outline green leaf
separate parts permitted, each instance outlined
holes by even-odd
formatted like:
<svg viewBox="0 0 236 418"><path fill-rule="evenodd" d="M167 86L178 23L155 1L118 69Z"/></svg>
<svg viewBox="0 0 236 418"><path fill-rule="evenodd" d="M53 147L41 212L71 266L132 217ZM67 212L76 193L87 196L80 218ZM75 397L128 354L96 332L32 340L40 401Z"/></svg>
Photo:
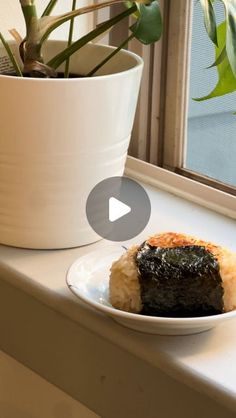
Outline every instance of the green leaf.
<svg viewBox="0 0 236 418"><path fill-rule="evenodd" d="M125 1L125 3L124 3L127 8L128 8L132 7L134 3L131 1ZM136 19L138 19L139 15L139 12L137 8L136 12L134 12L132 16Z"/></svg>
<svg viewBox="0 0 236 418"><path fill-rule="evenodd" d="M129 41L133 39L134 35L135 34L132 34L126 39L103 60L86 75L86 77L90 77L93 75L103 66L112 58L123 48L127 45Z"/></svg>
<svg viewBox="0 0 236 418"><path fill-rule="evenodd" d="M68 41L67 45L70 46L72 43L73 36L74 24L74 20L73 18L70 22L69 32L68 37ZM69 57L66 62L64 74L64 78L68 78L69 76L70 58L71 57ZM72 0L72 11L76 9L76 1L78 0Z"/></svg>
<svg viewBox="0 0 236 418"><path fill-rule="evenodd" d="M217 35L217 30L216 19L212 2L211 0L200 0L204 15L204 21L205 27L209 37L216 46L218 46Z"/></svg>
<svg viewBox="0 0 236 418"><path fill-rule="evenodd" d="M130 27L130 29L133 33L136 39L138 39L142 43L147 45L155 42L159 40L162 34L163 26L162 18L159 3L157 0L153 0L150 4L138 4L139 16L137 22Z"/></svg>
<svg viewBox="0 0 236 418"><path fill-rule="evenodd" d="M77 41L73 42L71 45L51 59L47 64L51 67L55 69L57 68L73 54L89 42L93 40L106 31L111 28L117 23L133 13L138 9L135 5L130 8L101 24L95 29L90 32L81 38Z"/></svg>
<svg viewBox="0 0 236 418"><path fill-rule="evenodd" d="M212 64L208 67L206 68L208 69L212 68L216 66L217 66L223 62L223 61L227 56L226 50L226 46L224 46L224 47L219 55L215 60L213 64Z"/></svg>
<svg viewBox="0 0 236 418"><path fill-rule="evenodd" d="M217 68L218 74L219 79L217 84L211 93L201 98L193 99L197 101L202 101L234 92L236 89L236 79L233 73L227 55L224 60L218 64ZM226 38L226 22L224 22L218 26L217 34L218 38L218 42L219 48L216 47L216 61L222 53L225 46Z"/></svg>
<svg viewBox="0 0 236 418"><path fill-rule="evenodd" d="M86 13L93 12L100 9L111 6L114 4L122 3L124 0L102 0L104 1L94 4L88 5L72 11L56 16L46 16L38 20L38 31L41 37L39 41L41 45L47 38L48 38L52 31L53 31L61 25L68 21L73 19L78 16L82 15ZM139 0L144 1L146 0Z"/></svg>
<svg viewBox="0 0 236 418"><path fill-rule="evenodd" d="M57 0L50 0L43 13L42 12L42 17L50 15L51 12L55 6L57 2Z"/></svg>
<svg viewBox="0 0 236 418"><path fill-rule="evenodd" d="M225 6L226 16L227 33L226 36L226 49L228 58L233 72L235 77L236 77L236 0L222 0Z"/></svg>

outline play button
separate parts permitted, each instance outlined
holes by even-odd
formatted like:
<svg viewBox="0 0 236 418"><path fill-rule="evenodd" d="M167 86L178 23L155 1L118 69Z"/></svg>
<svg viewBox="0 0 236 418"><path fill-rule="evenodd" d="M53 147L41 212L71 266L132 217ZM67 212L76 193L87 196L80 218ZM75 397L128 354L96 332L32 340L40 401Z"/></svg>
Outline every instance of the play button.
<svg viewBox="0 0 236 418"><path fill-rule="evenodd" d="M86 204L86 213L88 221L93 230L101 237L111 241L125 241L133 238L139 234L146 226L149 220L151 211L151 206L149 198L145 190L140 184L133 180L126 177L112 177L104 180L99 183L93 188L88 197Z"/></svg>
<svg viewBox="0 0 236 418"><path fill-rule="evenodd" d="M119 219L127 214L131 211L131 207L125 204L117 199L113 197L109 198L109 221L112 222L113 222Z"/></svg>

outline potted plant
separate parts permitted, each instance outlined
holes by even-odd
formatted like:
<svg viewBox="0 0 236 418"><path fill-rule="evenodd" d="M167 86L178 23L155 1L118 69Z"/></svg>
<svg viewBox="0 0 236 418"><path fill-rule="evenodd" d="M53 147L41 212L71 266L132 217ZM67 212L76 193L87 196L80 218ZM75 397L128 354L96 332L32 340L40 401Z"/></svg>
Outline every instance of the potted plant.
<svg viewBox="0 0 236 418"><path fill-rule="evenodd" d="M7 74L0 74L0 106L1 122L0 147L0 243L29 248L68 248L93 242L99 238L88 225L85 212L86 200L92 188L105 178L123 174L124 165L135 111L142 69L142 60L134 54L124 50L125 45L134 37L146 45L158 41L162 32L162 20L158 0L125 1L125 11L104 22L80 39L72 42L73 25L77 16L118 3L123 0L104 0L100 3L76 9L76 0L72 0L72 9L61 16L51 16L57 0L50 0L41 17L37 15L36 0L19 0L26 24L26 35L22 38L16 31L11 32L19 42L8 43L0 32L0 40L9 66ZM236 27L234 15L236 7L234 0L222 0L225 6L226 22L217 28L214 10L214 0L201 0L206 28L210 38L216 46L216 62L220 78L219 85L215 92L205 98L227 93L236 89L235 75L236 71L235 37ZM130 36L117 48L92 44L94 40L122 20L132 15L136 21L130 26ZM71 21L68 43L48 41L49 34L66 21Z"/></svg>
<svg viewBox="0 0 236 418"><path fill-rule="evenodd" d="M13 34L17 41L8 43L1 33L1 52L7 56L5 60L8 64L7 73L0 74L0 88L1 94L0 109L1 119L0 152L0 243L19 247L45 249L74 247L96 241L98 237L91 229L86 218L85 208L88 195L94 186L105 178L123 174L125 160L136 106L143 63L138 56L122 49L133 36L146 44L154 42L160 38L162 26L159 4L157 0L145 2L126 2L126 7L123 12L101 24L77 41L72 42L73 25L77 16L117 3L121 0L106 0L99 4L76 8L76 0L72 1L72 9L63 15L53 17L51 14L57 1L51 0L41 16L37 15L36 0L20 0L26 26L26 34L23 39L14 29ZM90 42L131 14L135 17L135 22L130 28L130 36L117 48L98 45ZM66 21L70 21L69 42L48 41L49 34Z"/></svg>

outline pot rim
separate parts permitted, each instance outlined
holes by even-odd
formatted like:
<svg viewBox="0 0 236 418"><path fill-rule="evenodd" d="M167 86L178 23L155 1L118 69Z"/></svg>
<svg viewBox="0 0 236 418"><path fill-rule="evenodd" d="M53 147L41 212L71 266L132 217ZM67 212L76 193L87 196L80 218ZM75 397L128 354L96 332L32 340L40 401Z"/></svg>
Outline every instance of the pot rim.
<svg viewBox="0 0 236 418"><path fill-rule="evenodd" d="M137 54L133 52L128 50L122 49L119 54L127 55L133 57L136 62L133 67L129 68L129 69L109 74L99 75L90 77L72 78L45 78L21 77L16 75L6 74L0 74L0 78L9 80L10 79L16 80L20 80L20 82L34 82L43 83L47 82L60 83L65 83L71 82L69 83L88 82L86 81L93 82L113 78L119 76L126 75L129 73L138 71L143 68L144 62L142 58ZM89 45L93 45L93 47L103 48L113 50L117 48L109 45L101 44L94 44L91 42L82 47L81 49ZM67 42L63 40L49 40L46 42L53 43L60 43L62 44ZM12 41L9 41L9 44L16 45L16 42ZM5 48L2 46L3 50Z"/></svg>

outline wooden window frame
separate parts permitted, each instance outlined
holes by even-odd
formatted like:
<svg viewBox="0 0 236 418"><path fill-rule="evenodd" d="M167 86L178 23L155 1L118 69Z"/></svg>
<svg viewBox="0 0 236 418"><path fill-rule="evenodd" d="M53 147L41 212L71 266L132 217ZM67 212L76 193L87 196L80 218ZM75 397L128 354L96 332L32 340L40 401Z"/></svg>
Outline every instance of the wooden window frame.
<svg viewBox="0 0 236 418"><path fill-rule="evenodd" d="M193 4L192 0L165 0L165 30L162 42L155 45L159 52L154 58L154 66L158 59L159 72L152 71L152 101L151 108L158 122L156 129L149 129L154 133L148 139L149 143L145 147L151 152L144 154L142 160L128 156L125 175L127 175L201 205L232 218L236 219L236 193L234 188L230 186L183 168L186 150L185 146L187 119L190 53L191 27L192 22ZM153 107L154 100L159 106Z"/></svg>
<svg viewBox="0 0 236 418"><path fill-rule="evenodd" d="M130 149L130 155L127 160L125 174L132 177L209 208L215 211L236 219L236 201L235 192L229 186L182 168L185 155L185 142L188 98L189 64L192 14L192 0L160 0L164 16L165 30L161 41L152 46L144 46L133 40L128 48L144 57L145 65L139 101ZM114 45L119 45L128 33L129 21L125 22L122 27L109 35L109 42Z"/></svg>
<svg viewBox="0 0 236 418"><path fill-rule="evenodd" d="M232 186L202 174L195 172L184 167L186 154L187 134L187 115L189 91L189 84L191 40L192 26L193 4L192 0L169 0L168 38L167 51L167 58L165 63L166 83L164 97L164 116L163 129L159 136L161 154L159 157L159 165L174 172L191 179L233 195L236 196L236 188Z"/></svg>
<svg viewBox="0 0 236 418"><path fill-rule="evenodd" d="M191 0L169 0L169 7L168 34L167 55L166 66L165 70L166 74L166 82L164 110L163 146L163 166L169 169L182 168L185 156L185 145L187 121L188 95L189 75L190 53L191 25L192 20L193 4Z"/></svg>

